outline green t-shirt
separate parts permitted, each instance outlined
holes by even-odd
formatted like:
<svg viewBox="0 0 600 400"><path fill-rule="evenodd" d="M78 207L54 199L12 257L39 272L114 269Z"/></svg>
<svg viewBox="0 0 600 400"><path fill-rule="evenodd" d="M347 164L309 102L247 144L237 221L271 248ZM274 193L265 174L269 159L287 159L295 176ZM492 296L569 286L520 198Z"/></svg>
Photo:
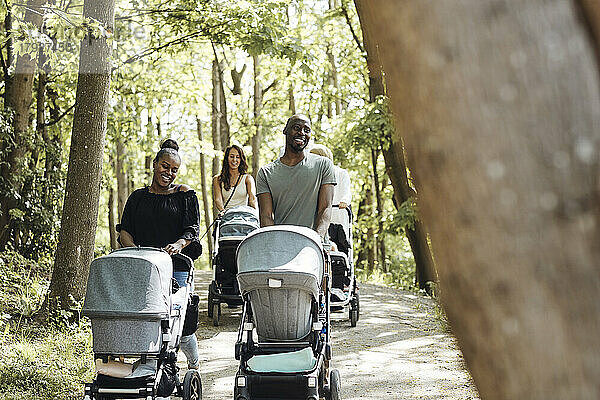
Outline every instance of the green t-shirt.
<svg viewBox="0 0 600 400"><path fill-rule="evenodd" d="M271 193L273 204L274 224L286 224L304 226L313 229L317 213L318 195L321 186L325 184L336 184L333 163L327 158L310 153L309 152L301 162L291 167L284 164L278 159L260 168L257 177L257 195L264 193Z"/></svg>

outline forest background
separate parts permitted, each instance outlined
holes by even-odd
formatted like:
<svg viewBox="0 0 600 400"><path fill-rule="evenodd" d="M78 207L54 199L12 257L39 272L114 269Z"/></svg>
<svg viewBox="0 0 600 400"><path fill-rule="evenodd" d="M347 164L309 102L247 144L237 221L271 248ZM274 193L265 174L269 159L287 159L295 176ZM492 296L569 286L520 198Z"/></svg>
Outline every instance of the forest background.
<svg viewBox="0 0 600 400"><path fill-rule="evenodd" d="M307 114L313 122L313 141L330 147L336 164L348 170L352 181L356 265L360 278L433 292L434 271L427 238L418 220L415 195L404 161L402 145L392 146L393 129L384 90L384 76L366 42L354 3L348 0L242 1L195 0L98 2L115 15L113 27L98 16L85 15L83 0L29 1L25 4L6 0L0 3L3 108L0 114L0 144L3 148L0 172L0 274L2 279L0 325L4 341L12 334L25 338L0 362L0 393L29 392L55 399L76 389L82 374L89 374L88 365L79 356L89 348L89 328L77 318L85 286L88 258L74 259L65 249L83 233L96 211L88 205L85 219L64 205L68 173L84 175L72 162L77 147L84 149L103 142L102 168L93 256L102 255L117 247L115 225L119 221L127 196L134 190L150 183L153 157L165 138L178 140L183 162L177 181L194 187L199 194L203 232L214 219L211 178L220 171L223 149L231 143L243 146L252 172L277 157L283 145L282 127L289 116L298 112ZM109 45L110 83L105 141L100 140L75 122L76 103L90 103L92 112L103 115L101 98L78 92L78 73L81 86L80 48L91 38ZM210 268L211 235L204 236L204 254L197 263L199 268ZM60 230L71 217L77 227L63 234ZM24 374L31 383L23 389L14 385ZM88 190L93 203L94 178L78 191ZM67 373L54 374L63 363L68 363ZM40 360L50 359L50 368L40 369ZM58 302L49 301L49 293L57 293ZM67 355L59 360L56 345ZM76 130L83 131L75 145ZM29 324L35 315L40 325Z"/></svg>

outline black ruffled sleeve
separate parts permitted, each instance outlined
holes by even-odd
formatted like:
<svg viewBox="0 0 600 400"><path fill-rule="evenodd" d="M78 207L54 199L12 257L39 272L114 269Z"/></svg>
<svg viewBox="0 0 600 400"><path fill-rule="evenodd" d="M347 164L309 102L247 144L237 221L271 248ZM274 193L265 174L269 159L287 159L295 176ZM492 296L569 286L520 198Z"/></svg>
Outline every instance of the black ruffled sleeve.
<svg viewBox="0 0 600 400"><path fill-rule="evenodd" d="M121 232L121 230L127 231L131 236L135 238L136 234L135 229L135 223L134 219L135 209L139 203L140 195L141 194L140 190L136 190L129 196L124 207L120 223L116 225L117 232Z"/></svg>
<svg viewBox="0 0 600 400"><path fill-rule="evenodd" d="M190 244L184 248L182 252L191 258L194 259L198 258L202 253L202 247L199 238L199 227L200 221L198 200L194 191L189 191L185 193L183 217L183 231L180 238L190 240Z"/></svg>

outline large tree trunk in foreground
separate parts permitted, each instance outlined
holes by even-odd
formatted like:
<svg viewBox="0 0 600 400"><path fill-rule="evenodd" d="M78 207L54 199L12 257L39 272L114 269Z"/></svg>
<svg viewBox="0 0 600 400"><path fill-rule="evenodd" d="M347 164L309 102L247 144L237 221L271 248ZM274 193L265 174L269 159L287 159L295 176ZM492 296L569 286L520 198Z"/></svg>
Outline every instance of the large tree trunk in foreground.
<svg viewBox="0 0 600 400"><path fill-rule="evenodd" d="M577 17L574 2L566 0L446 1L431 0L409 1L370 0L365 17L369 31L379 45L398 131L405 139L406 148L419 193L420 212L430 231L440 278L442 300L482 399L600 399L600 274L600 215L598 150L600 131L600 101L598 67L588 32Z"/></svg>
<svg viewBox="0 0 600 400"><path fill-rule="evenodd" d="M72 306L70 296L76 301L81 300L84 295L90 263L94 253L94 243L98 213L104 141L107 124L107 116L111 67L109 62L110 48L105 37L95 38L86 36L82 41L76 99L63 214L55 262L49 292L50 307L58 304L63 310ZM85 0L83 12L84 17L93 18L112 30L114 18L114 0Z"/></svg>

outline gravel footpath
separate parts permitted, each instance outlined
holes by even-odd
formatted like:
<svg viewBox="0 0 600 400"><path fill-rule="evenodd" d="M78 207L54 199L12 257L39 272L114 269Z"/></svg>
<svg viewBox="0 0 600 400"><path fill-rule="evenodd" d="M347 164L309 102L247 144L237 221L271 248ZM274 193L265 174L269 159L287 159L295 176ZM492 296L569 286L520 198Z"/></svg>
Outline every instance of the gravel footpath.
<svg viewBox="0 0 600 400"><path fill-rule="evenodd" d="M343 399L398 400L437 400L450 399L479 400L478 394L466 369L461 354L452 335L446 332L436 315L436 306L433 300L404 291L368 284L360 284L361 316L357 326L351 329L347 311L332 313L333 360L331 366L340 370ZM232 399L234 378L238 365L234 357L234 348L240 315L240 308L232 309L222 306L222 314L219 327L213 327L207 316L207 287L213 276L211 271L196 271L196 292L201 296L200 309L200 324L197 334L201 359L200 371L203 384L203 400ZM183 355L179 364L185 366Z"/></svg>

